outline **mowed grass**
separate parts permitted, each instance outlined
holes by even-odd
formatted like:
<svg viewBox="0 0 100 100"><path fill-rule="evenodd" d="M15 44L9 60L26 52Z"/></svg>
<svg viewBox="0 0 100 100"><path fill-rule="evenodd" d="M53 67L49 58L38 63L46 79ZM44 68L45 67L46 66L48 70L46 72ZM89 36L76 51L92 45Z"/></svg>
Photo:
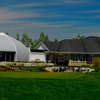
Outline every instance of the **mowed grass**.
<svg viewBox="0 0 100 100"><path fill-rule="evenodd" d="M63 73L57 73L39 72L0 72L0 100L100 100L100 94L99 96L100 90L100 73Z"/></svg>

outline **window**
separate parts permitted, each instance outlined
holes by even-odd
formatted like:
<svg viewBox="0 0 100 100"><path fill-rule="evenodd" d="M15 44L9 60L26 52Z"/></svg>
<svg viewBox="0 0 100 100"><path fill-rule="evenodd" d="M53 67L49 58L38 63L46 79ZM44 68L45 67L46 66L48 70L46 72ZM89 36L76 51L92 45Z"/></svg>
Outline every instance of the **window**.
<svg viewBox="0 0 100 100"><path fill-rule="evenodd" d="M46 62L50 61L49 60L49 55L46 55Z"/></svg>
<svg viewBox="0 0 100 100"><path fill-rule="evenodd" d="M2 58L2 52L0 52L0 58Z"/></svg>
<svg viewBox="0 0 100 100"><path fill-rule="evenodd" d="M63 55L59 55L59 61L63 61Z"/></svg>
<svg viewBox="0 0 100 100"><path fill-rule="evenodd" d="M78 61L79 57L79 55L73 55L73 61Z"/></svg>
<svg viewBox="0 0 100 100"><path fill-rule="evenodd" d="M95 57L92 55L90 55L89 59L91 64L92 63L92 59Z"/></svg>
<svg viewBox="0 0 100 100"><path fill-rule="evenodd" d="M86 61L86 56L84 55L80 55L80 61Z"/></svg>
<svg viewBox="0 0 100 100"><path fill-rule="evenodd" d="M58 60L57 55L53 55L53 63L56 63Z"/></svg>

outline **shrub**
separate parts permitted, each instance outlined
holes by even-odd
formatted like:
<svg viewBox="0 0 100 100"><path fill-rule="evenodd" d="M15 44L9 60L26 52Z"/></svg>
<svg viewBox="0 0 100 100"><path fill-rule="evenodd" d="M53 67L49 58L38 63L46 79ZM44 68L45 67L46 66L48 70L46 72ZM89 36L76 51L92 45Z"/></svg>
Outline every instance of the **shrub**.
<svg viewBox="0 0 100 100"><path fill-rule="evenodd" d="M86 65L86 67L90 67L90 65Z"/></svg>
<svg viewBox="0 0 100 100"><path fill-rule="evenodd" d="M16 67L16 63L14 63L10 66L12 67Z"/></svg>
<svg viewBox="0 0 100 100"><path fill-rule="evenodd" d="M0 71L3 71L3 68L0 67Z"/></svg>
<svg viewBox="0 0 100 100"><path fill-rule="evenodd" d="M6 68L7 70L7 66L1 66L2 68Z"/></svg>
<svg viewBox="0 0 100 100"><path fill-rule="evenodd" d="M4 66L11 66L11 64L9 63Z"/></svg>
<svg viewBox="0 0 100 100"><path fill-rule="evenodd" d="M81 65L81 67L85 67L85 65Z"/></svg>
<svg viewBox="0 0 100 100"><path fill-rule="evenodd" d="M93 67L95 70L95 72L100 72L100 67Z"/></svg>
<svg viewBox="0 0 100 100"><path fill-rule="evenodd" d="M89 65L81 65L81 67L85 67L89 68L91 66Z"/></svg>
<svg viewBox="0 0 100 100"><path fill-rule="evenodd" d="M41 72L42 71L45 72L46 71L45 67L41 67L39 68Z"/></svg>
<svg viewBox="0 0 100 100"><path fill-rule="evenodd" d="M6 67L7 70L11 70L11 67L7 66Z"/></svg>
<svg viewBox="0 0 100 100"><path fill-rule="evenodd" d="M98 67L100 64L100 58L98 57L94 57L92 61L92 62L94 65L94 66Z"/></svg>
<svg viewBox="0 0 100 100"><path fill-rule="evenodd" d="M20 70L16 68L12 68L11 66L11 70L14 71L20 71Z"/></svg>
<svg viewBox="0 0 100 100"><path fill-rule="evenodd" d="M7 71L7 69L5 68L1 68L4 70L2 71Z"/></svg>

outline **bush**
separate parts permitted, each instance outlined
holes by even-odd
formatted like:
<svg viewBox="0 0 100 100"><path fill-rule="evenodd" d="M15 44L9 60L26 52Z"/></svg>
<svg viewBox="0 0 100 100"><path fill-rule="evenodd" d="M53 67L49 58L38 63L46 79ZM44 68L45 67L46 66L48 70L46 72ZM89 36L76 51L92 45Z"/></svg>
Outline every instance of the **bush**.
<svg viewBox="0 0 100 100"><path fill-rule="evenodd" d="M81 67L85 67L85 65L81 65Z"/></svg>
<svg viewBox="0 0 100 100"><path fill-rule="evenodd" d="M11 66L11 70L14 71L20 71L20 70L16 68L12 68Z"/></svg>
<svg viewBox="0 0 100 100"><path fill-rule="evenodd" d="M100 64L100 58L98 57L94 57L92 61L92 62L94 65L94 66L98 67Z"/></svg>
<svg viewBox="0 0 100 100"><path fill-rule="evenodd" d="M81 65L81 67L85 67L89 68L91 66L89 65Z"/></svg>
<svg viewBox="0 0 100 100"><path fill-rule="evenodd" d="M90 65L86 65L86 67L90 67Z"/></svg>
<svg viewBox="0 0 100 100"><path fill-rule="evenodd" d="M0 71L3 71L3 68L0 67Z"/></svg>
<svg viewBox="0 0 100 100"><path fill-rule="evenodd" d="M11 66L11 64L9 63L4 66Z"/></svg>
<svg viewBox="0 0 100 100"><path fill-rule="evenodd" d="M100 72L100 67L93 67L95 70L95 72Z"/></svg>
<svg viewBox="0 0 100 100"><path fill-rule="evenodd" d="M45 72L46 71L45 67L41 67L39 68L41 72L42 71Z"/></svg>
<svg viewBox="0 0 100 100"><path fill-rule="evenodd" d="M2 71L7 71L7 69L5 68L1 68L4 70Z"/></svg>

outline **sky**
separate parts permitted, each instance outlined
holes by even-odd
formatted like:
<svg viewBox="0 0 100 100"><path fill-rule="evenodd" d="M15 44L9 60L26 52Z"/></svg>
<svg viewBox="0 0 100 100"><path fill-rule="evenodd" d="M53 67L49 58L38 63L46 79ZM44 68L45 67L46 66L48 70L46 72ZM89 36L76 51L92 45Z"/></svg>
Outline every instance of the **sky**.
<svg viewBox="0 0 100 100"><path fill-rule="evenodd" d="M50 40L54 40L54 38L57 38L59 40L68 39L72 38L77 37L78 34L86 36L100 36L100 0L1 0L0 3L0 32L8 32L11 36L16 38L16 34L19 33L20 35L20 37L23 33L27 33L33 40L38 38L41 32L48 35L50 39Z"/></svg>

